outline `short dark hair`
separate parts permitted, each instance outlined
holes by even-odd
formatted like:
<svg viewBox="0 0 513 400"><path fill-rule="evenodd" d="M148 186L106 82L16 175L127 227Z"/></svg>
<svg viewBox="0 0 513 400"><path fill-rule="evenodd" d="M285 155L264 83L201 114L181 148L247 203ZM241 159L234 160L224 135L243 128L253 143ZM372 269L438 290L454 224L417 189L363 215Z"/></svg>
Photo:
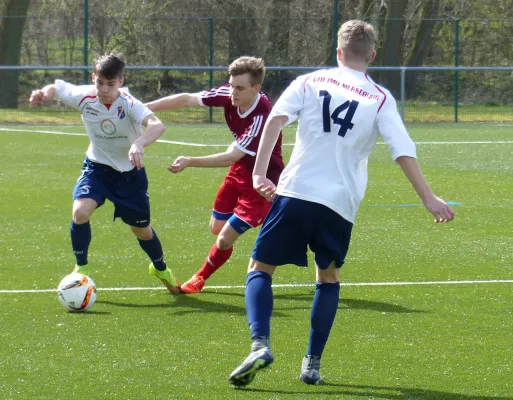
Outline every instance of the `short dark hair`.
<svg viewBox="0 0 513 400"><path fill-rule="evenodd" d="M97 58L94 62L93 69L95 74L100 75L108 79L120 78L124 76L125 60L124 56L121 53L114 51L110 52L107 52Z"/></svg>
<svg viewBox="0 0 513 400"><path fill-rule="evenodd" d="M265 67L264 62L262 58L257 58L253 57L243 56L233 61L229 66L228 71L230 76L237 76L249 73L250 77L249 81L253 87L258 84L262 85L264 80L265 74Z"/></svg>

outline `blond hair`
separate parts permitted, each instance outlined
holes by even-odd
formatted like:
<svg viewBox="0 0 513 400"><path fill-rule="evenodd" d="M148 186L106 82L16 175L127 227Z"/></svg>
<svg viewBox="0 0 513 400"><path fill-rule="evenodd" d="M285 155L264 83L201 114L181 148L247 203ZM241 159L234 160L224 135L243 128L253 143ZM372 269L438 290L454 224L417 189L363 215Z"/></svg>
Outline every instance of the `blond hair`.
<svg viewBox="0 0 513 400"><path fill-rule="evenodd" d="M343 52L344 56L350 60L370 62L372 55L375 50L376 41L377 39L376 34L372 25L366 22L359 20L351 20L344 23L340 28L338 32L338 48Z"/></svg>
<svg viewBox="0 0 513 400"><path fill-rule="evenodd" d="M254 86L258 84L262 85L264 80L265 74L265 67L264 62L262 58L257 58L253 57L243 56L233 61L229 66L228 71L230 76L237 76L242 75L248 73L250 76L249 80L251 85Z"/></svg>

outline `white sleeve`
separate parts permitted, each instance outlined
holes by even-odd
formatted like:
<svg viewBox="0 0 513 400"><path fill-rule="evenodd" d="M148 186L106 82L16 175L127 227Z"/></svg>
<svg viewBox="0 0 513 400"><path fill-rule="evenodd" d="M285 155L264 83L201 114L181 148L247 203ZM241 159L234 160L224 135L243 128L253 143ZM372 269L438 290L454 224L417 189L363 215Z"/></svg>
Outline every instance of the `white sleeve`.
<svg viewBox="0 0 513 400"><path fill-rule="evenodd" d="M131 119L137 123L141 124L148 116L154 113L146 107L143 103L133 97L129 96L129 115Z"/></svg>
<svg viewBox="0 0 513 400"><path fill-rule="evenodd" d="M96 97L96 89L94 85L82 85L78 86L58 79L55 82L56 91L55 100L61 101L65 104L74 108L78 108L83 99L88 96L92 96Z"/></svg>
<svg viewBox="0 0 513 400"><path fill-rule="evenodd" d="M417 158L415 144L409 135L397 110L397 103L391 94L387 91L387 95L382 107L378 112L376 119L379 131L383 139L388 146L391 155L394 160L401 156L407 156Z"/></svg>
<svg viewBox="0 0 513 400"><path fill-rule="evenodd" d="M268 118L271 118L275 116L287 116L288 120L285 125L285 126L291 123L297 119L302 108L303 108L305 93L305 84L308 76L303 75L294 80L282 94L274 106Z"/></svg>

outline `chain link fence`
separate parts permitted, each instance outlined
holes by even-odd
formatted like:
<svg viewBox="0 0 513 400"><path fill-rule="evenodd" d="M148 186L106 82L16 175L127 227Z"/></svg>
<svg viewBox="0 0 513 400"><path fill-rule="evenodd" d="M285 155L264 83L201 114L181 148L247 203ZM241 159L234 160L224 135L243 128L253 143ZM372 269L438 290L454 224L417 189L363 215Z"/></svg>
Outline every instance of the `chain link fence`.
<svg viewBox="0 0 513 400"><path fill-rule="evenodd" d="M21 65L89 65L96 55L115 48L124 53L132 65L195 65L199 66L226 65L236 57L249 54L264 57L268 65L319 66L332 64L334 59L333 32L329 27L330 18L306 19L271 19L164 17L153 15L139 19L128 19L106 15L87 19L67 17L27 17L25 25L21 61ZM505 66L513 64L513 44L507 33L513 31L513 20L474 20L444 19L435 21L429 48L423 60L425 66L446 66L455 64L469 66ZM419 21L397 20L390 24L401 24L403 33L403 60L407 59L408 52L411 48ZM379 36L383 20L370 21L377 27Z"/></svg>
<svg viewBox="0 0 513 400"><path fill-rule="evenodd" d="M124 53L130 66L137 66L141 69L127 69L126 83L134 95L144 101L179 92L195 92L227 82L226 68L232 60L242 55L263 56L267 65L284 67L280 69L269 68L263 89L274 102L284 89L297 75L307 72L296 67L326 67L333 64L333 31L329 29L331 17L311 19L278 19L161 17L155 14L142 18L115 17L107 15L90 17L52 16L26 18L20 61L22 66L39 68L19 71L18 102L20 111L28 108L27 100L31 90L61 78L80 85L89 81L90 70L69 69L93 64L94 57L113 48ZM406 71L404 94L396 88L390 88L397 98L404 96L405 120L425 122L434 121L477 120L509 121L513 119L508 111L513 86L512 71L434 71ZM513 20L471 20L445 19L436 21L431 37L430 46L423 59L422 66L513 66L513 44L506 33L513 31ZM203 122L219 120L216 112L202 110L174 113L170 120ZM419 21L391 21L404 25L402 59L407 60ZM400 70L370 72L378 83L399 82ZM10 118L14 113L11 109L8 118L0 111L0 122ZM384 21L371 21L380 32ZM63 66L61 70L51 69L44 66ZM169 66L169 68L149 69L155 66Z"/></svg>

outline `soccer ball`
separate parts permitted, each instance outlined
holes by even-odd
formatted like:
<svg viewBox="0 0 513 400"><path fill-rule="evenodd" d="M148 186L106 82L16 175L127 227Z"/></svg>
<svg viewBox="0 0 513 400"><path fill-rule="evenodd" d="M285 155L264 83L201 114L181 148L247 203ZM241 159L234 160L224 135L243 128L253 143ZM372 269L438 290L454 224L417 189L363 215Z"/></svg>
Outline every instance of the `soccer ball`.
<svg viewBox="0 0 513 400"><path fill-rule="evenodd" d="M88 310L96 301L96 285L92 279L85 275L77 273L72 273L63 278L59 284L58 289L58 299L65 309L71 312L79 312Z"/></svg>

